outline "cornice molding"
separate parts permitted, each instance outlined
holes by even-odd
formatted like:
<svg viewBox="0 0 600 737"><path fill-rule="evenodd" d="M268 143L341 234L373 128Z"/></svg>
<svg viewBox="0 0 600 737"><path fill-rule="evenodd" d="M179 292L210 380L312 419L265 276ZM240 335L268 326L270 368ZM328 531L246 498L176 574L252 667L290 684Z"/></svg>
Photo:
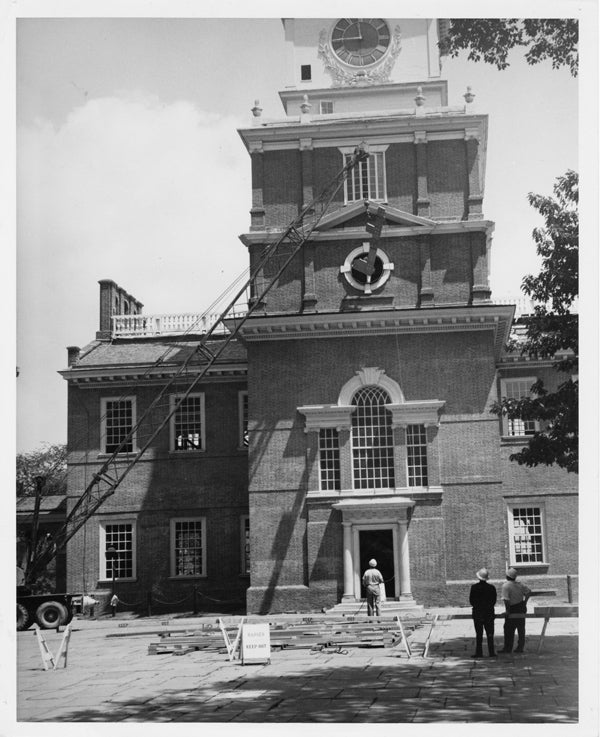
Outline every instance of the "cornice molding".
<svg viewBox="0 0 600 737"><path fill-rule="evenodd" d="M427 141L440 140L465 139L466 135L478 137L481 144L485 144L487 137L487 115L472 115L460 110L426 108L424 116L415 116L414 109L390 111L375 111L353 114L349 113L339 117L329 116L325 119L301 120L301 116L268 122L249 128L239 128L238 132L248 150L278 150L284 148L298 148L300 139L312 138L314 148L354 146L363 138L371 145L415 142L415 134L426 133ZM368 133L364 128L368 123Z"/></svg>
<svg viewBox="0 0 600 737"><path fill-rule="evenodd" d="M351 416L357 407L353 406L320 405L297 407L298 412L305 416L305 433L313 432L317 432L321 429L351 430Z"/></svg>
<svg viewBox="0 0 600 737"><path fill-rule="evenodd" d="M64 379L73 384L90 386L105 383L130 383L135 382L147 384L154 384L171 379L179 371L181 364L171 366L163 364L155 368L150 368L146 365L136 365L86 368L76 366L58 372ZM247 376L247 364L230 365L224 364L211 367L207 372L203 380L209 381L214 380L238 380ZM180 377L182 385L186 384L186 379L192 379L205 367L201 364L187 367L185 376Z"/></svg>
<svg viewBox="0 0 600 737"><path fill-rule="evenodd" d="M321 313L278 315L252 315L241 328L241 337L247 342L325 338L352 336L357 337L379 335L440 333L445 332L492 331L495 344L495 360L499 361L502 350L508 339L514 314L514 305L484 305L439 307L341 313Z"/></svg>
<svg viewBox="0 0 600 737"><path fill-rule="evenodd" d="M392 427L406 428L408 425L415 424L438 427L440 423L440 413L445 405L445 400L424 400L420 401L411 401L398 404L388 404L384 406L391 411L392 417Z"/></svg>
<svg viewBox="0 0 600 737"><path fill-rule="evenodd" d="M407 226L399 226L387 225L381 234L380 239L410 237L416 235L437 235L458 234L468 232L484 232L489 242L494 230L494 222L486 220L463 220L459 221L431 221L428 225L415 223L415 225ZM330 226L329 230L321 231L316 230L311 234L310 241L355 240L364 241L367 237L364 227L342 228L337 228ZM239 235L240 240L246 247L257 244L265 245L278 241L283 233L283 229L277 229L254 231ZM347 219L344 214L335 212L330 218L339 222L343 222ZM431 242L431 247L435 249L435 242ZM412 216L417 220L418 216ZM425 221L424 217L419 219ZM355 214L359 212L359 207Z"/></svg>
<svg viewBox="0 0 600 737"><path fill-rule="evenodd" d="M331 491L311 490L307 492L306 499L309 504L318 504L329 503L334 508L354 511L358 514L363 510L369 512L375 509L384 509L391 504L394 510L404 507L413 507L416 500L441 500L443 490L441 486L431 486L429 487L399 487L390 492L390 490L372 489L367 493L363 490L346 489L338 491ZM350 513L350 519L346 520L349 524L353 521Z"/></svg>

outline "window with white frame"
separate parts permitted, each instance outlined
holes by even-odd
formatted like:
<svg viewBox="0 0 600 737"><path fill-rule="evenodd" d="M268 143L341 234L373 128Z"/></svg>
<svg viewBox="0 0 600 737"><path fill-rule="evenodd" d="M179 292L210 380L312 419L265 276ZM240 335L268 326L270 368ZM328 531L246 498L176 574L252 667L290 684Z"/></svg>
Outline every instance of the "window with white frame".
<svg viewBox="0 0 600 737"><path fill-rule="evenodd" d="M320 100L320 114L332 114L334 111L334 105L333 101L325 100Z"/></svg>
<svg viewBox="0 0 600 737"><path fill-rule="evenodd" d="M124 453L133 452L135 445L135 435L132 431L136 420L136 397L122 397L120 398L101 398L101 448L104 453L112 453L117 452Z"/></svg>
<svg viewBox="0 0 600 737"><path fill-rule="evenodd" d="M426 429L424 425L413 424L407 426L406 433L407 465L408 486L428 486L427 450L427 440Z"/></svg>
<svg viewBox="0 0 600 737"><path fill-rule="evenodd" d="M206 575L206 520L202 517L196 518L180 518L171 520L171 577L202 577Z"/></svg>
<svg viewBox="0 0 600 737"><path fill-rule="evenodd" d="M241 573L245 575L250 575L250 522L248 514L241 517L241 524L240 528L241 534Z"/></svg>
<svg viewBox="0 0 600 737"><path fill-rule="evenodd" d="M542 506L514 505L509 508L509 527L511 560L512 564L532 564L545 562L544 517L544 510Z"/></svg>
<svg viewBox="0 0 600 737"><path fill-rule="evenodd" d="M186 396L171 417L171 451L201 451L205 449L205 431L204 410L205 404L204 393L197 393ZM181 399L181 395L172 395L171 399L172 410Z"/></svg>
<svg viewBox="0 0 600 737"><path fill-rule="evenodd" d="M338 431L334 428L321 428L319 431L319 452L320 486L320 490L340 490L341 486L340 475L340 455Z"/></svg>
<svg viewBox="0 0 600 737"><path fill-rule="evenodd" d="M249 444L248 429L248 391L240 391L238 393L239 443L239 449L247 448Z"/></svg>
<svg viewBox="0 0 600 737"><path fill-rule="evenodd" d="M355 202L367 199L373 201L387 201L385 162L385 151L388 146L370 146L368 158L358 163L350 172L345 182L345 203ZM350 162L354 154L354 150L342 149L344 165Z"/></svg>
<svg viewBox="0 0 600 737"><path fill-rule="evenodd" d="M136 575L136 520L105 520L100 523L100 579L111 580L114 572L115 579L134 579Z"/></svg>
<svg viewBox="0 0 600 737"><path fill-rule="evenodd" d="M372 488L391 488L395 486L393 449L393 433L391 423L391 415L384 405L390 402L387 392L376 386L366 386L357 391L353 398L352 403L356 408L352 415L352 434L353 480L355 489Z"/></svg>
<svg viewBox="0 0 600 737"><path fill-rule="evenodd" d="M531 387L536 381L536 377L522 377L524 378L506 379L501 379L501 396L510 399L518 400L531 396ZM539 423L534 420L510 419L505 416L503 418L503 434L506 436L524 436L534 434L539 428Z"/></svg>

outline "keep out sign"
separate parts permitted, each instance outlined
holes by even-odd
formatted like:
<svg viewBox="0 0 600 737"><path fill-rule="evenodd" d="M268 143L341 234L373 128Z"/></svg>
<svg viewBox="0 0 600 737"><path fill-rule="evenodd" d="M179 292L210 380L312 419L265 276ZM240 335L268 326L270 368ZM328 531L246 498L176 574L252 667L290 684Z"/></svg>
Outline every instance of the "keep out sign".
<svg viewBox="0 0 600 737"><path fill-rule="evenodd" d="M242 660L243 665L255 663L259 663L270 662L270 632L268 624L242 624L242 644L241 648Z"/></svg>

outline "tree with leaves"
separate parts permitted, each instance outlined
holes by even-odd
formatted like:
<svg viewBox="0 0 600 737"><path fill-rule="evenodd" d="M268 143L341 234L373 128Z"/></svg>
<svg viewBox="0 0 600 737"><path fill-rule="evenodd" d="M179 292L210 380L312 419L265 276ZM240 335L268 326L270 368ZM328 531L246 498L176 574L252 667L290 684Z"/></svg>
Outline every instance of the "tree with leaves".
<svg viewBox="0 0 600 737"><path fill-rule="evenodd" d="M550 60L553 68L568 67L573 77L578 75L578 21L572 18L560 19L503 19L476 18L472 19L452 19L443 29L440 41L440 53L455 57L463 50L468 50L468 59L474 61L483 61L494 65L501 70L509 66L507 59L510 50L519 47L526 49L525 58L528 64L533 65L545 60Z"/></svg>
<svg viewBox="0 0 600 737"><path fill-rule="evenodd" d="M58 444L45 444L42 448L28 453L17 454L16 461L16 488L17 498L28 496L35 496L37 489L36 477L44 477L41 486L42 496L57 495L62 495L66 493L67 465L67 452L66 445Z"/></svg>
<svg viewBox="0 0 600 737"><path fill-rule="evenodd" d="M555 391L548 391L540 379L532 385L530 397L519 399L502 398L491 410L510 419L537 420L541 428L532 435L527 446L509 458L524 466L555 465L572 472L578 472L578 382L576 378L578 365L578 315L571 310L578 295L578 174L570 169L565 175L558 178L553 188L554 196L528 195L529 202L544 218L545 226L534 229L533 235L538 255L542 258L541 272L536 276L525 276L521 288L536 304L533 314L521 319L525 329L522 341L514 338L508 348L534 358L553 359L552 367L564 377Z"/></svg>

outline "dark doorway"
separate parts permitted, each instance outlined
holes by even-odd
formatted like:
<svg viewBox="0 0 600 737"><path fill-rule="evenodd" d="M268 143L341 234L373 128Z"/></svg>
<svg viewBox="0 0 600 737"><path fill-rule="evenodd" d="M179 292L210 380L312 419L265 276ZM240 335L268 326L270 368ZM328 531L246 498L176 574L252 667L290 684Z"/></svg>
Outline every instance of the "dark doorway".
<svg viewBox="0 0 600 737"><path fill-rule="evenodd" d="M376 530L359 530L359 536L361 577L365 570L369 567L368 563L370 559L374 558L377 562L377 567L383 576L386 587L386 596L392 599L395 595L394 568L393 543L393 534L391 529L380 529ZM362 597L366 596L364 590L362 590Z"/></svg>

